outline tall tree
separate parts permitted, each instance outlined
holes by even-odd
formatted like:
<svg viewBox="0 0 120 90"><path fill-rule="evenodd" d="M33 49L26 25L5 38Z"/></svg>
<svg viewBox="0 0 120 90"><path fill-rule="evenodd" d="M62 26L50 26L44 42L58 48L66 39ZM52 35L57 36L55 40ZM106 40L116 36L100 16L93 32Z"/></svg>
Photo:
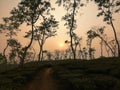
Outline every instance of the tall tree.
<svg viewBox="0 0 120 90"><path fill-rule="evenodd" d="M39 16L43 13L49 8L50 8L50 4L49 0L45 1L47 0L22 0L18 5L18 7L13 9L10 13L11 15L8 19L7 23L5 24L8 24L10 27L11 25L15 27L12 28L16 28L20 27L21 24L26 23L27 25L27 26L31 27L31 31L30 32L32 33L30 37L30 41L29 44L22 49L23 50L22 55L20 62L21 66L22 65L24 64L24 60L25 60L28 49L31 47L33 40L34 36L34 32L35 28L34 27L37 22L38 22L39 18Z"/></svg>
<svg viewBox="0 0 120 90"><path fill-rule="evenodd" d="M16 62L16 60L14 60L19 58L19 52L21 52L21 47L22 47L20 43L21 42L17 42L19 41L15 39L9 39L8 42L9 47L11 47L11 49L9 55L9 59L11 63L15 64Z"/></svg>
<svg viewBox="0 0 120 90"><path fill-rule="evenodd" d="M117 49L118 57L120 57L120 46L117 34L115 26L113 20L114 22L114 14L119 12L120 10L120 1L118 0L94 0L98 5L98 10L100 11L97 16L99 17L100 16L104 16L104 21L108 23L107 24L111 25L114 35L118 50Z"/></svg>
<svg viewBox="0 0 120 90"><path fill-rule="evenodd" d="M114 39L108 42L112 49L113 49L115 57L116 55L117 57L117 51L116 53L117 49L116 41Z"/></svg>
<svg viewBox="0 0 120 90"><path fill-rule="evenodd" d="M92 28L87 32L88 36L88 38L91 38L92 40L97 37L100 38L101 41L108 47L111 52L113 56L115 56L114 52L110 45L108 43L102 36L102 35L104 31L104 28L106 27L102 27L98 28L94 27Z"/></svg>
<svg viewBox="0 0 120 90"><path fill-rule="evenodd" d="M68 34L69 32L70 40L70 45L71 49L74 59L76 59L76 54L75 49L76 47L74 45L74 38L73 40L74 35L74 31L77 27L75 16L76 16L78 11L79 11L79 7L84 5L79 3L81 2L80 1L82 0L57 0L56 4L57 2L59 6L60 5L61 5L62 3L65 8L67 12L65 16L64 15L62 19L66 21L65 25L68 30L69 28Z"/></svg>
<svg viewBox="0 0 120 90"><path fill-rule="evenodd" d="M83 59L87 60L88 52L87 48L85 47L84 46L81 50L82 59Z"/></svg>
<svg viewBox="0 0 120 90"><path fill-rule="evenodd" d="M92 43L93 39L97 36L96 35L92 30L90 30L87 32L88 38L87 42L88 50L89 58L91 61L92 57L92 50L93 52L92 47Z"/></svg>
<svg viewBox="0 0 120 90"><path fill-rule="evenodd" d="M47 39L51 37L56 35L56 30L58 26L58 21L56 21L53 15L49 15L49 18L48 16L46 17L42 15L41 15L43 20L44 21L40 23L40 26L36 26L35 32L36 34L35 33L34 39L38 41L39 47L40 51L39 49L38 60L42 60L43 56L42 52L43 54L43 47Z"/></svg>
<svg viewBox="0 0 120 90"><path fill-rule="evenodd" d="M22 61L21 64L25 63L24 62L24 60L26 56L27 51L30 47L32 44L34 37L34 26L37 21L38 21L39 17L42 13L46 11L46 9L50 8L50 2L49 1L41 0L33 0L35 1L31 0L26 0L28 1L24 0L24 1L20 3L23 8L24 6L24 12L23 10L24 14L26 14L27 21L26 19L25 21L29 22L26 24L31 25L31 40L27 47L24 48L24 50L23 57L21 61Z"/></svg>
<svg viewBox="0 0 120 90"><path fill-rule="evenodd" d="M6 52L7 50L10 45L9 45L11 40L12 40L14 36L17 36L17 31L19 31L18 26L17 28L18 24L17 22L17 24L13 23L12 19L13 21L13 18L11 17L7 18L3 18L3 22L4 23L0 24L0 30L3 35L4 33L7 39L6 45L4 49L3 50L3 55L5 59L6 64L8 60L7 61Z"/></svg>

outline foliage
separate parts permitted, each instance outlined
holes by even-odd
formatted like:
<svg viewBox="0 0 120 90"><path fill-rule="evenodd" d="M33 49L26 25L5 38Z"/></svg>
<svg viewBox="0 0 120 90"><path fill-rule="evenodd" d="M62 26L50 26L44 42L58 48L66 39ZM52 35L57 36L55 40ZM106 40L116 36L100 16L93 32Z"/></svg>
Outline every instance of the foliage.
<svg viewBox="0 0 120 90"><path fill-rule="evenodd" d="M70 86L68 87L73 87L73 89L71 90L107 90L105 89L114 90L118 90L119 88L119 84L120 80L119 75L119 69L118 69L120 64L119 59L120 58L102 58L104 59L100 59L91 61L69 61L65 63L66 62L61 62L61 64L56 65L54 68L55 71L54 74L56 78L59 78L65 82L68 81L66 82L70 83Z"/></svg>
<svg viewBox="0 0 120 90"><path fill-rule="evenodd" d="M0 55L0 64L3 63L1 64L6 63L6 61L5 57L1 52Z"/></svg>
<svg viewBox="0 0 120 90"><path fill-rule="evenodd" d="M23 86L34 78L35 75L43 68L44 68L45 63L31 62L32 63L25 64L22 68L15 65L14 64L10 65L6 64L8 65L4 65L0 64L0 90L21 90L22 87L20 86ZM3 67L4 69L4 70L2 69Z"/></svg>
<svg viewBox="0 0 120 90"><path fill-rule="evenodd" d="M36 35L34 37L36 41L37 39L40 47L39 56L38 60L42 60L43 58L43 54L42 56L43 52L42 54L43 50L43 46L48 38L55 36L57 31L56 32L58 25L58 21L55 20L54 16L49 14L48 19L47 16L43 16L42 14L43 20L44 21L40 23L40 26L37 26L36 29Z"/></svg>
<svg viewBox="0 0 120 90"><path fill-rule="evenodd" d="M76 40L75 36L76 38L76 35L74 31L77 27L76 21L77 22L76 18L78 11L79 13L79 8L83 6L84 4L79 1L81 0L57 0L56 2L60 7L61 3L67 12L62 18L64 21L65 19L65 22L64 27L65 25L68 30L69 28L68 34L69 32L70 40L70 45L71 51L73 55L73 58L76 59L76 45L75 47L72 45L77 44L75 38Z"/></svg>
<svg viewBox="0 0 120 90"><path fill-rule="evenodd" d="M59 79L66 88L66 86L72 90L78 90L82 89L82 90L86 89L87 90L97 90L95 89L102 90L100 89L105 90L107 89L112 90L119 90L120 78L119 76L120 72L120 63L119 58L101 58L103 59L99 59L90 61L82 60L84 61L76 60L71 60L65 61L67 60L51 61L45 61L40 63L36 62L30 62L25 64L22 68L14 66L15 65L8 65L7 64L7 68L5 70L1 69L2 68L6 67L6 66L0 64L0 90L14 90L12 89L17 90L21 87L25 85L31 80L32 80L35 75L44 68L48 67L52 67L53 69L53 77L55 77L58 81Z"/></svg>
<svg viewBox="0 0 120 90"><path fill-rule="evenodd" d="M53 9L51 6L51 5L50 1L42 0L37 0L33 1L29 0L22 0L18 5L18 7L12 9L10 13L12 15L9 17L3 18L4 24L1 24L0 27L1 28L4 30L6 30L10 31L10 32L19 28L21 24L27 23L26 24L27 26L31 26L31 30L30 30L25 34L28 34L24 37L30 37L30 41L28 45L23 48L21 52L24 53L21 56L20 64L22 65L24 62L25 57L26 59L27 53L32 44L34 37L35 36L38 40L38 36L41 40L40 36L45 35L46 35L45 40L42 39L43 42L39 43L43 45L44 41L45 43L46 38L56 35L53 33L56 33L55 28L56 27L58 26L58 23L53 16L54 15L50 15L50 10L54 10ZM35 28L36 26L36 22L37 24L42 16L43 23L41 20L40 26L36 28ZM14 51L12 51L13 53L11 53L11 59L14 56ZM46 18L48 14L49 15L51 16L48 18ZM37 31L38 34L34 33ZM40 49L42 49L41 46ZM40 30L37 30L38 29Z"/></svg>
<svg viewBox="0 0 120 90"><path fill-rule="evenodd" d="M103 21L110 25L111 25L114 35L117 47L118 51L117 49L118 57L120 57L120 46L117 34L115 26L113 22L114 20L114 14L119 12L120 10L120 1L118 0L93 0L97 3L98 7L99 12L100 11L97 16L100 17L98 16L103 16L104 17Z"/></svg>
<svg viewBox="0 0 120 90"><path fill-rule="evenodd" d="M91 44L92 40L96 38L102 39L101 40L103 43L104 41L104 44L108 47L114 57L115 55L115 53L109 44L105 39L104 36L105 36L104 31L105 27L94 27L92 28L87 32L89 43L87 44ZM90 47L91 49L91 46Z"/></svg>

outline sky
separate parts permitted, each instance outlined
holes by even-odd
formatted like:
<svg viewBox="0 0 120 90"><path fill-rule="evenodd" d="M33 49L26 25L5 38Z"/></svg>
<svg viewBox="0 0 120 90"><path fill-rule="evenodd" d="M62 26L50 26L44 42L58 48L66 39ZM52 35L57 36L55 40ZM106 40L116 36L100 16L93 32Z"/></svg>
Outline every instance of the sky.
<svg viewBox="0 0 120 90"><path fill-rule="evenodd" d="M102 17L100 18L96 16L98 12L97 7L93 2L90 3L85 6L87 7L84 7L80 8L80 12L78 13L77 20L77 24L78 26L75 32L79 35L78 36L83 38L82 43L83 47L86 43L86 33L91 27L96 26L101 26L106 25L107 27L106 32L110 38L113 38L113 35L111 31L111 27L107 25L107 24L103 22ZM52 5L57 9L51 14L54 14L57 20L60 21L59 29L57 31L57 36L53 37L52 37L46 41L44 48L46 50L48 50L53 51L57 49L62 50L63 50L67 47L64 43L65 40L69 39L69 35L65 33L68 31L65 27L64 25L64 21L61 21L62 16L64 15L66 11L62 8L64 7L60 7L55 4L54 4L56 0L52 0ZM13 8L14 7L18 6L16 5L22 0L0 0L0 23L2 23L2 18L5 17L9 16L10 15L9 13ZM23 25L21 27L22 30L17 37L20 42L24 45L30 42L29 41L29 40L24 39L23 37L26 31L26 27L27 26ZM0 52L2 52L4 47L6 43L6 38L4 34L1 34L0 37ZM117 34L119 37L120 33L119 27L120 19L120 13L114 16L116 20L115 23L114 21L117 30ZM99 52L100 47L99 45L99 41L97 40L95 40L93 46L93 47L97 48L97 51L95 52ZM36 49L36 52L38 48L37 48L38 46L36 42L34 42L33 45ZM96 56L99 56L99 53L97 53Z"/></svg>

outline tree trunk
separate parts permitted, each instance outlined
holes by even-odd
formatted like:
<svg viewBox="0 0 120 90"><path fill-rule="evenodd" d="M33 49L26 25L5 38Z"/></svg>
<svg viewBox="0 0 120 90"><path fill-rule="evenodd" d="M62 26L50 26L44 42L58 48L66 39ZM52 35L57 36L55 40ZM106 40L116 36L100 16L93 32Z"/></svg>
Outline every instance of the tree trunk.
<svg viewBox="0 0 120 90"><path fill-rule="evenodd" d="M43 45L40 45L40 49L38 59L38 61L42 61L42 57L43 49Z"/></svg>
<svg viewBox="0 0 120 90"><path fill-rule="evenodd" d="M100 43L101 45L101 57L103 57L103 43L102 39Z"/></svg>
<svg viewBox="0 0 120 90"><path fill-rule="evenodd" d="M38 60L39 61L41 61L41 52L42 52L41 48L41 44L38 38L39 49Z"/></svg>
<svg viewBox="0 0 120 90"><path fill-rule="evenodd" d="M102 38L102 37L98 36L106 45L111 51L112 55L115 56L114 52L107 42Z"/></svg>
<svg viewBox="0 0 120 90"><path fill-rule="evenodd" d="M9 45L8 46L8 42L7 44L3 51L3 55L5 60L5 63L7 63L6 51Z"/></svg>
<svg viewBox="0 0 120 90"><path fill-rule="evenodd" d="M32 47L34 52L33 61L35 60L36 52L34 48Z"/></svg>
<svg viewBox="0 0 120 90"><path fill-rule="evenodd" d="M43 50L42 48L42 53L41 60L43 60Z"/></svg>
<svg viewBox="0 0 120 90"><path fill-rule="evenodd" d="M91 49L93 49L91 47L92 43L92 39L90 39L89 48L89 59L92 60L92 53Z"/></svg>
<svg viewBox="0 0 120 90"><path fill-rule="evenodd" d="M82 59L82 53L81 44L79 42L79 59Z"/></svg>
<svg viewBox="0 0 120 90"><path fill-rule="evenodd" d="M109 50L107 49L107 45L105 43L105 48L108 55L109 58Z"/></svg>
<svg viewBox="0 0 120 90"><path fill-rule="evenodd" d="M117 35L114 25L112 21L112 18L110 18L110 22L114 33L115 39L117 45L118 51L118 57L120 57L120 46Z"/></svg>
<svg viewBox="0 0 120 90"><path fill-rule="evenodd" d="M32 23L31 21L32 27L32 33L30 43L29 42L28 46L25 47L23 51L24 51L23 54L23 55L20 61L20 65L23 66L27 53L28 50L31 46L33 41L34 35L34 21L33 23L34 19L33 21L34 18L32 16Z"/></svg>
<svg viewBox="0 0 120 90"><path fill-rule="evenodd" d="M75 50L73 46L73 33L74 21L75 10L76 8L75 4L76 4L75 0L74 1L73 13L71 14L73 14L72 17L72 23L70 29L70 44L73 56L74 60L76 59L76 55Z"/></svg>
<svg viewBox="0 0 120 90"><path fill-rule="evenodd" d="M38 60L41 61L42 61L43 57L43 46L46 39L45 38L45 33L43 31L43 35L40 43L39 38L38 41L40 50L39 53Z"/></svg>

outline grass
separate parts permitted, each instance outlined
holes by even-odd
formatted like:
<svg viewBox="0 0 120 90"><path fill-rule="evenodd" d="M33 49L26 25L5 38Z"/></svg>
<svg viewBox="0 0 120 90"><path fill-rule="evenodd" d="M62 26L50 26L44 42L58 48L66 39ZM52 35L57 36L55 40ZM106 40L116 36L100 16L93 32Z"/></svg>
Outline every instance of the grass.
<svg viewBox="0 0 120 90"><path fill-rule="evenodd" d="M40 70L46 67L52 67L54 72L53 71L53 76L57 79L59 79L65 87L69 87L70 89L68 90L119 90L120 88L120 59L118 58L104 58L106 59L89 60L90 61L84 60L67 60L51 61L37 62L33 62L27 63L21 68L15 65L0 65L0 90L17 90L25 84L29 82Z"/></svg>

